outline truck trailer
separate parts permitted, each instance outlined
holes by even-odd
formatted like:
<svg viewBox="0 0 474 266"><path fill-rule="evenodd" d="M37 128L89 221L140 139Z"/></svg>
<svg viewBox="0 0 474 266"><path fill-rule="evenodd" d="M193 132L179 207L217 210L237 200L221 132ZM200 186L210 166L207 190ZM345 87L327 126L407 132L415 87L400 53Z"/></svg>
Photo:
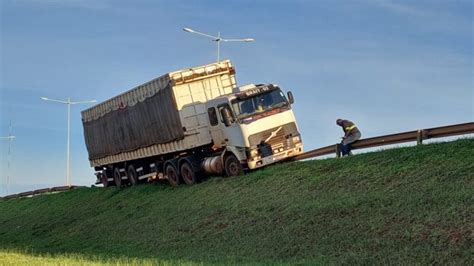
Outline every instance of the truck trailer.
<svg viewBox="0 0 474 266"><path fill-rule="evenodd" d="M96 183L105 186L135 185L144 180L167 179L172 186L177 186L182 182L192 186L202 175L218 175L237 176L248 170L256 169L297 155L303 152L303 144L292 108L294 100L291 92L284 94L277 84L252 84L236 87L235 69L229 59L218 62L168 73L85 110L81 112L85 141L91 167L95 169Z"/></svg>

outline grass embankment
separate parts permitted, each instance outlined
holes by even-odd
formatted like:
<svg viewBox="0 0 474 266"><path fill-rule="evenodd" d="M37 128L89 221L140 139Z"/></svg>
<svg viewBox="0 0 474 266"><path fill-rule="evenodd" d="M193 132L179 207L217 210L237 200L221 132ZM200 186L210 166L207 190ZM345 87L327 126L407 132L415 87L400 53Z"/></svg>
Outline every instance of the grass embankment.
<svg viewBox="0 0 474 266"><path fill-rule="evenodd" d="M0 201L0 248L3 252L0 265L16 254L13 250L25 251L30 256L47 253L51 256L77 254L85 261L109 260L118 257L133 258L141 261L223 263L353 263L438 263L473 264L472 248L474 232L474 139L465 139L453 142L387 150L359 155L348 158L286 163L263 169L241 177L231 178L213 178L197 185L174 188L164 185L146 185L124 189L107 188L80 189L64 193L4 201Z"/></svg>

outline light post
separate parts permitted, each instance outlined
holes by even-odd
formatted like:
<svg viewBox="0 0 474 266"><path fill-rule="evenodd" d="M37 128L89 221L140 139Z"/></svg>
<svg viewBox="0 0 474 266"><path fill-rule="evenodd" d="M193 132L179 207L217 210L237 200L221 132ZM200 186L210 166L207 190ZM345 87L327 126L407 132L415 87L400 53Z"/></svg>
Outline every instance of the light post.
<svg viewBox="0 0 474 266"><path fill-rule="evenodd" d="M12 123L10 119L9 134L7 137L0 137L0 139L9 141L8 148L8 156L7 169L7 173L5 189L6 195L8 195L10 174L11 155L11 143L15 138L16 137L12 135ZM2 179L3 181L3 178Z"/></svg>
<svg viewBox="0 0 474 266"><path fill-rule="evenodd" d="M97 102L96 100L82 101L77 101L73 102L69 97L67 101L51 99L45 97L41 97L42 100L55 102L68 105L67 106L68 119L67 122L67 152L66 173L66 185L70 187L70 113L71 105L76 104L80 104L93 103Z"/></svg>
<svg viewBox="0 0 474 266"><path fill-rule="evenodd" d="M217 62L220 62L220 42L253 42L256 40L252 38L232 39L227 39L221 38L220 32L218 32L217 36L214 36L200 32L194 30L190 28L183 28L184 31L187 32L196 34L207 37L211 39L217 43Z"/></svg>

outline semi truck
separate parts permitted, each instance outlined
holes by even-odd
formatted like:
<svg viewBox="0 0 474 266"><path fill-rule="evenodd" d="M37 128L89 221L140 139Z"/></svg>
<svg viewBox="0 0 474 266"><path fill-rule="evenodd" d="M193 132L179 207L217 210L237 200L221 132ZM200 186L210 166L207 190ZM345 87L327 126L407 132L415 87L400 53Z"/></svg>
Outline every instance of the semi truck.
<svg viewBox="0 0 474 266"><path fill-rule="evenodd" d="M91 167L95 169L96 184L101 184L105 187L113 186L135 185L142 182L166 178L173 187L183 182L188 185L196 183L200 177L207 175L219 175L234 176L290 158L303 152L303 144L292 108L294 101L291 91L285 95L277 84L252 84L238 87L236 83L235 69L229 59L218 62L186 69L170 72L96 105L81 112L85 141Z"/></svg>

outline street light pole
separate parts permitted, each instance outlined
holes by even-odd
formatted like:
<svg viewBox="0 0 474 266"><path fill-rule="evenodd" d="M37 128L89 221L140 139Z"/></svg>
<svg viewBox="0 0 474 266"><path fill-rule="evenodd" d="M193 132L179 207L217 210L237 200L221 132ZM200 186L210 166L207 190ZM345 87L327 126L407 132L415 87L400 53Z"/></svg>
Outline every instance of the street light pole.
<svg viewBox="0 0 474 266"><path fill-rule="evenodd" d="M220 42L253 42L256 40L252 38L232 39L227 39L221 38L221 34L219 31L217 36L213 36L208 34L196 31L190 28L183 28L183 31L196 34L199 35L204 36L211 39L216 42L217 42L217 62L220 62Z"/></svg>
<svg viewBox="0 0 474 266"><path fill-rule="evenodd" d="M70 186L70 116L71 102L69 97L67 103L68 114L68 118L67 127L68 125L67 132L67 165L66 169L67 175L67 186Z"/></svg>
<svg viewBox="0 0 474 266"><path fill-rule="evenodd" d="M68 115L67 124L67 152L66 173L66 184L67 186L71 186L70 179L70 119L71 105L75 104L79 104L94 103L98 101L94 100L84 101L79 101L73 102L69 97L66 101L60 100L50 99L45 97L41 97L42 100L55 102L68 105L67 106L67 117Z"/></svg>
<svg viewBox="0 0 474 266"><path fill-rule="evenodd" d="M220 32L218 32L218 36L217 37L218 41L216 41L217 43L217 62L220 62L220 44L221 40L220 36Z"/></svg>

